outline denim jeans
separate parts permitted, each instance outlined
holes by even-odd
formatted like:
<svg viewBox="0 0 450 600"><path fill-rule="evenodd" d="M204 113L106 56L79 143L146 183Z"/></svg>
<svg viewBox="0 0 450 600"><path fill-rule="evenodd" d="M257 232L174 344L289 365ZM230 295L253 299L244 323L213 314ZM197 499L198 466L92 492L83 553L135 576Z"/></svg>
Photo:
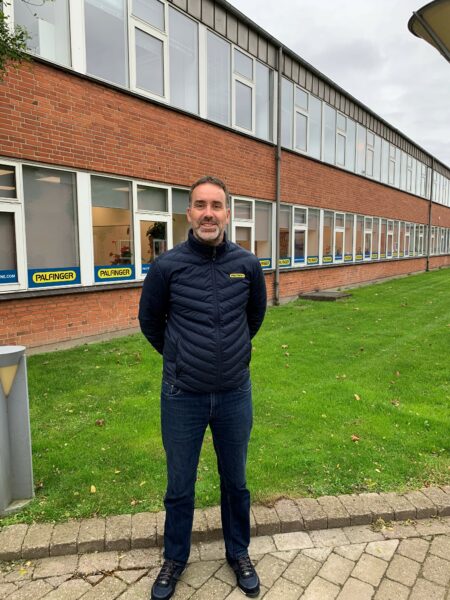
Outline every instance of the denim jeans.
<svg viewBox="0 0 450 600"><path fill-rule="evenodd" d="M186 392L163 381L161 395L161 414L162 436L167 462L167 489L164 501L166 512L164 539L164 557L184 565L189 558L194 507L195 486L199 457L206 427L210 425L216 454L221 487L221 518L226 551L230 558L234 559L247 554L250 540L250 495L246 485L246 468L247 450L252 424L251 379L235 390L213 393L196 393Z"/></svg>

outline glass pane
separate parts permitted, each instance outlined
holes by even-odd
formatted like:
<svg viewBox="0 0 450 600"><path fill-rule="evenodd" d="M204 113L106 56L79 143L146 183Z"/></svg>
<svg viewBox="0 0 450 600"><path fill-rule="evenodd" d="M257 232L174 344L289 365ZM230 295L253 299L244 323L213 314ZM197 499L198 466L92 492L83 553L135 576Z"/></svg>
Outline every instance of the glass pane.
<svg viewBox="0 0 450 600"><path fill-rule="evenodd" d="M345 260L349 260L349 261L353 260L353 234L354 216L350 214L346 214L345 219Z"/></svg>
<svg viewBox="0 0 450 600"><path fill-rule="evenodd" d="M298 150L305 151L307 150L307 117L300 113L296 113L296 147Z"/></svg>
<svg viewBox="0 0 450 600"><path fill-rule="evenodd" d="M258 258L271 258L272 254L272 204L270 203L257 201L255 204L255 253Z"/></svg>
<svg viewBox="0 0 450 600"><path fill-rule="evenodd" d="M364 255L366 259L371 258L372 235L370 232L366 232L365 234Z"/></svg>
<svg viewBox="0 0 450 600"><path fill-rule="evenodd" d="M366 150L366 129L358 124L356 134L356 173L365 174L366 170L365 160Z"/></svg>
<svg viewBox="0 0 450 600"><path fill-rule="evenodd" d="M236 125L243 128L250 130L252 129L252 88L236 80L235 85L235 90L236 96L235 100L236 104Z"/></svg>
<svg viewBox="0 0 450 600"><path fill-rule="evenodd" d="M308 264L315 264L318 262L319 248L319 210L310 208L308 211Z"/></svg>
<svg viewBox="0 0 450 600"><path fill-rule="evenodd" d="M236 237L236 243L240 246L250 251L251 251L251 229L247 227L236 227L235 231Z"/></svg>
<svg viewBox="0 0 450 600"><path fill-rule="evenodd" d="M143 210L164 212L168 212L168 190L160 188L156 188L140 186L137 186L137 197L138 209Z"/></svg>
<svg viewBox="0 0 450 600"><path fill-rule="evenodd" d="M363 260L363 245L364 241L363 237L364 227L364 218L361 216L357 216L356 227L356 260Z"/></svg>
<svg viewBox="0 0 450 600"><path fill-rule="evenodd" d="M207 45L207 111L208 117L214 121L227 125L231 124L230 123L230 44L221 38L209 31L208 30Z"/></svg>
<svg viewBox="0 0 450 600"><path fill-rule="evenodd" d="M170 8L169 12L170 26L169 46L170 52L170 86L171 104L194 113L198 113L198 90L199 86L198 75L198 24L178 11Z"/></svg>
<svg viewBox="0 0 450 600"><path fill-rule="evenodd" d="M0 198L16 198L17 196L16 188L15 169L14 167L8 165L4 165L0 164Z"/></svg>
<svg viewBox="0 0 450 600"><path fill-rule="evenodd" d="M343 166L345 166L345 146L346 140L344 136L338 133L337 135L336 164Z"/></svg>
<svg viewBox="0 0 450 600"><path fill-rule="evenodd" d="M140 233L141 255L141 264L149 264L153 262L155 258L167 250L167 230L166 223L153 221L140 221Z"/></svg>
<svg viewBox="0 0 450 600"><path fill-rule="evenodd" d="M347 121L345 116L339 113L337 113L337 129L342 130L340 131L346 132L346 121Z"/></svg>
<svg viewBox="0 0 450 600"><path fill-rule="evenodd" d="M243 200L234 200L234 219L252 219L252 206L251 202Z"/></svg>
<svg viewBox="0 0 450 600"><path fill-rule="evenodd" d="M295 233L294 242L295 246L294 250L295 262L305 262L305 243L306 231L296 231Z"/></svg>
<svg viewBox="0 0 450 600"><path fill-rule="evenodd" d="M238 50L236 48L234 51L234 72L243 76L252 81L253 79L253 60L249 57Z"/></svg>
<svg viewBox="0 0 450 600"><path fill-rule="evenodd" d="M155 37L151 36L136 28L136 85L140 88L161 96L164 96L164 76L163 53L163 42Z"/></svg>
<svg viewBox="0 0 450 600"><path fill-rule="evenodd" d="M172 191L172 213L181 214L185 215L189 204L189 194L188 190L185 190L173 188Z"/></svg>
<svg viewBox="0 0 450 600"><path fill-rule="evenodd" d="M336 213L335 216L335 226L338 227L344 227L344 214L342 213Z"/></svg>
<svg viewBox="0 0 450 600"><path fill-rule="evenodd" d="M257 61L256 64L256 110L256 135L267 140L272 140L272 107L273 103L272 94L272 72L268 67Z"/></svg>
<svg viewBox="0 0 450 600"><path fill-rule="evenodd" d="M128 181L92 176L92 210L94 245L94 265L99 266L133 264L133 235L131 223L131 185Z"/></svg>
<svg viewBox="0 0 450 600"><path fill-rule="evenodd" d="M324 160L334 165L335 161L335 155L336 133L336 111L332 108L326 104L324 106L324 125L325 129L324 134Z"/></svg>
<svg viewBox="0 0 450 600"><path fill-rule="evenodd" d="M16 248L14 222L14 214L9 212L0 212L0 283L9 283L7 274L2 275L1 271L10 270L16 270L17 266L16 259ZM11 277L10 280L15 279Z"/></svg>
<svg viewBox="0 0 450 600"><path fill-rule="evenodd" d="M308 152L310 156L320 159L321 153L321 136L322 102L313 96L310 96L309 119L309 147Z"/></svg>
<svg viewBox="0 0 450 600"><path fill-rule="evenodd" d="M284 147L292 148L293 144L292 140L293 136L292 127L293 129L293 84L284 78L282 78L282 91L281 124L281 142Z"/></svg>
<svg viewBox="0 0 450 600"><path fill-rule="evenodd" d="M25 28L29 36L27 46L30 51L46 59L69 66L71 65L69 17L68 0L53 0L48 2L34 2L20 1L14 2L14 15L15 23Z"/></svg>
<svg viewBox="0 0 450 600"><path fill-rule="evenodd" d="M294 211L294 221L295 225L302 225L306 224L306 209L302 208L295 208Z"/></svg>
<svg viewBox="0 0 450 600"><path fill-rule="evenodd" d="M343 256L344 233L343 231L338 231L336 232L335 233L335 260L342 260Z"/></svg>
<svg viewBox="0 0 450 600"><path fill-rule="evenodd" d="M133 14L144 21L163 31L165 30L164 8L164 4L158 0L133 0Z"/></svg>
<svg viewBox="0 0 450 600"><path fill-rule="evenodd" d="M85 24L87 73L123 86L128 86L128 45L125 4L125 0L85 0Z"/></svg>
<svg viewBox="0 0 450 600"><path fill-rule="evenodd" d="M285 206L280 206L280 227L279 232L280 254L280 258L289 257L291 256L291 241L290 237L291 221L291 213L292 215L291 207Z"/></svg>
<svg viewBox="0 0 450 600"><path fill-rule="evenodd" d="M23 171L24 198L28 268L32 269L60 267L74 267L79 265L78 240L76 209L76 182L74 173L56 170L24 166Z"/></svg>
<svg viewBox="0 0 450 600"><path fill-rule="evenodd" d="M388 183L389 163L389 144L386 140L382 140L381 153L381 181L384 183Z"/></svg>
<svg viewBox="0 0 450 600"><path fill-rule="evenodd" d="M323 228L323 235L322 244L324 263L326 258L331 257L332 259L333 234L333 213L328 211L324 211Z"/></svg>
<svg viewBox="0 0 450 600"><path fill-rule="evenodd" d="M298 87L296 87L295 90L295 102L296 106L305 110L306 112L308 109L308 95L305 91Z"/></svg>

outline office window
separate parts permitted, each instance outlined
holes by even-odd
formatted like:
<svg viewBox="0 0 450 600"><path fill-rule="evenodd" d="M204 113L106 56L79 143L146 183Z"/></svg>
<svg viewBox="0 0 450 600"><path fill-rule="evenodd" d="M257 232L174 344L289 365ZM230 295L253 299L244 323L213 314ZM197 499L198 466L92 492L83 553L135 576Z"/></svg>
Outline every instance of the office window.
<svg viewBox="0 0 450 600"><path fill-rule="evenodd" d="M207 37L207 114L209 119L225 125L230 125L230 72L231 66L230 51L231 47L229 43L208 30Z"/></svg>
<svg viewBox="0 0 450 600"><path fill-rule="evenodd" d="M69 172L37 167L23 166L23 180L27 254L28 269L63 268L79 267L78 233L75 174Z"/></svg>
<svg viewBox="0 0 450 600"><path fill-rule="evenodd" d="M0 163L0 198L10 199L17 197L16 178L15 173L15 169L13 166L5 165Z"/></svg>
<svg viewBox="0 0 450 600"><path fill-rule="evenodd" d="M366 160L366 175L369 177L374 177L374 172L375 150L375 135L371 132L367 130L367 137Z"/></svg>
<svg viewBox="0 0 450 600"><path fill-rule="evenodd" d="M405 254L405 222L401 221L399 225L399 256L404 258Z"/></svg>
<svg viewBox="0 0 450 600"><path fill-rule="evenodd" d="M282 78L282 96L281 119L281 142L284 147L291 148L293 147L293 140L292 142L293 134L292 130L293 124L294 105L293 100L293 84L285 78Z"/></svg>
<svg viewBox="0 0 450 600"><path fill-rule="evenodd" d="M358 215L356 219L356 226L355 239L356 243L355 248L355 261L362 261L364 257L364 217L359 215Z"/></svg>
<svg viewBox="0 0 450 600"><path fill-rule="evenodd" d="M189 204L189 194L188 190L173 188L172 191L172 216L173 238L173 244L174 246L186 240L188 236L188 232L190 228L190 224L187 220L186 212Z"/></svg>
<svg viewBox="0 0 450 600"><path fill-rule="evenodd" d="M381 221L380 228L380 258L384 259L386 256L387 231L387 223L386 219L382 219Z"/></svg>
<svg viewBox="0 0 450 600"><path fill-rule="evenodd" d="M324 264L333 262L333 223L334 213L330 211L324 211L323 216L322 246L322 261Z"/></svg>
<svg viewBox="0 0 450 600"><path fill-rule="evenodd" d="M295 86L295 149L306 152L308 148L308 93L297 86Z"/></svg>
<svg viewBox="0 0 450 600"><path fill-rule="evenodd" d="M137 187L137 202L138 210L146 211L167 212L168 210L168 190L163 188L151 187L139 185Z"/></svg>
<svg viewBox="0 0 450 600"><path fill-rule="evenodd" d="M256 61L256 80L255 99L256 105L255 109L256 129L256 135L266 140L272 141L273 137L273 71L259 61Z"/></svg>
<svg viewBox="0 0 450 600"><path fill-rule="evenodd" d="M393 186L400 187L400 149L396 148L393 144L390 144L389 153L389 179L388 183Z"/></svg>
<svg viewBox="0 0 450 600"><path fill-rule="evenodd" d="M342 261L344 257L344 246L345 224L345 213L335 213L334 239L334 260L338 262Z"/></svg>
<svg viewBox="0 0 450 600"><path fill-rule="evenodd" d="M125 0L85 0L85 28L87 73L123 86L128 86L128 38L127 31L126 6Z"/></svg>
<svg viewBox="0 0 450 600"><path fill-rule="evenodd" d="M251 81L253 80L253 59L248 56L239 50L234 48L234 73L242 76Z"/></svg>
<svg viewBox="0 0 450 600"><path fill-rule="evenodd" d="M407 158L407 176L406 187L407 191L411 193L415 193L415 183L416 179L415 175L416 167L416 160L412 157L408 155Z"/></svg>
<svg viewBox="0 0 450 600"><path fill-rule="evenodd" d="M383 139L381 143L381 183L389 183L389 161L390 151L389 142Z"/></svg>
<svg viewBox="0 0 450 600"><path fill-rule="evenodd" d="M336 144L336 110L324 103L324 139L323 160L331 164L335 164Z"/></svg>
<svg viewBox="0 0 450 600"><path fill-rule="evenodd" d="M294 210L294 263L299 264L305 264L306 258L306 242L307 220L307 209L295 207Z"/></svg>
<svg viewBox="0 0 450 600"><path fill-rule="evenodd" d="M250 131L252 130L252 102L253 90L251 86L245 84L240 81L235 81L235 126L246 129Z"/></svg>
<svg viewBox="0 0 450 600"><path fill-rule="evenodd" d="M407 155L404 151L400 150L400 189L405 190L406 190L407 184Z"/></svg>
<svg viewBox="0 0 450 600"><path fill-rule="evenodd" d="M357 124L356 133L356 163L355 172L364 175L366 174L366 130L362 125Z"/></svg>
<svg viewBox="0 0 450 600"><path fill-rule="evenodd" d="M291 206L281 205L280 208L279 230L280 264L282 266L289 266L291 258L291 230L292 210Z"/></svg>
<svg viewBox="0 0 450 600"><path fill-rule="evenodd" d="M133 236L131 206L131 185L128 181L103 177L91 176L92 200L93 237L94 245L94 263L96 267L117 266L129 265L134 263L133 250Z"/></svg>
<svg viewBox="0 0 450 600"><path fill-rule="evenodd" d="M70 39L69 14L68 0L54 0L47 2L32 2L18 0L14 1L14 23L25 28L29 36L27 43L29 51L41 57L67 66L71 66Z"/></svg>
<svg viewBox="0 0 450 600"><path fill-rule="evenodd" d="M364 217L364 259L369 260L372 258L372 218L368 217Z"/></svg>
<svg viewBox="0 0 450 600"><path fill-rule="evenodd" d="M141 219L139 221L140 232L141 258L141 265L149 266L157 257L167 250L167 226L165 222ZM142 274L146 273L148 269L142 268Z"/></svg>
<svg viewBox="0 0 450 600"><path fill-rule="evenodd" d="M311 95L309 97L309 144L308 153L312 158L321 159L321 149L322 127L322 102L318 99Z"/></svg>
<svg viewBox="0 0 450 600"><path fill-rule="evenodd" d="M2 212L0 207L0 284L13 282L17 281L17 274L8 273L8 272L17 270L16 251L15 226L15 215L11 212Z"/></svg>
<svg viewBox="0 0 450 600"><path fill-rule="evenodd" d="M381 145L382 141L379 136L375 135L374 151L373 174L374 179L380 182L381 174Z"/></svg>
<svg viewBox="0 0 450 600"><path fill-rule="evenodd" d="M317 209L308 208L308 213L307 245L307 264L318 264L319 262L320 227L320 211Z"/></svg>
<svg viewBox="0 0 450 600"><path fill-rule="evenodd" d="M158 0L133 0L132 5L132 14L152 26L162 31L165 31L165 17L164 4Z"/></svg>
<svg viewBox="0 0 450 600"><path fill-rule="evenodd" d="M355 170L356 144L356 123L351 119L347 117L346 119L347 123L346 142L345 168L351 171Z"/></svg>
<svg viewBox="0 0 450 600"><path fill-rule="evenodd" d="M236 244L249 251L252 251L252 245L251 241L252 233L251 227L247 226L235 226L235 234Z"/></svg>
<svg viewBox="0 0 450 600"><path fill-rule="evenodd" d="M169 44L170 66L170 93L171 103L175 106L194 113L198 113L199 76L198 71L198 24L194 21L173 8L169 7L169 23L170 29Z"/></svg>
<svg viewBox="0 0 450 600"><path fill-rule="evenodd" d="M252 220L253 218L252 205L252 201L238 199L234 199L233 203L234 205L234 214L233 216L234 220Z"/></svg>
<svg viewBox="0 0 450 600"><path fill-rule="evenodd" d="M264 259L270 263L266 265L264 262L263 266L271 267L272 251L272 203L255 201L255 253L258 258Z"/></svg>
<svg viewBox="0 0 450 600"><path fill-rule="evenodd" d="M395 220L393 228L393 257L397 258L398 256L399 258L399 222Z"/></svg>
<svg viewBox="0 0 450 600"><path fill-rule="evenodd" d="M349 262L353 261L353 239L354 219L354 215L346 213L345 218L345 248L344 261Z"/></svg>
<svg viewBox="0 0 450 600"><path fill-rule="evenodd" d="M136 86L141 89L159 96L164 96L165 92L164 87L164 42L160 39L149 34L135 27L136 74Z"/></svg>
<svg viewBox="0 0 450 600"><path fill-rule="evenodd" d="M410 237L411 231L411 227L410 223L405 223L405 251L404 255L407 256L411 255L410 254L411 248L411 241Z"/></svg>
<svg viewBox="0 0 450 600"><path fill-rule="evenodd" d="M373 218L372 221L372 259L378 259L379 257L379 219L377 218Z"/></svg>
<svg viewBox="0 0 450 600"><path fill-rule="evenodd" d="M345 166L346 162L346 142L347 124L347 120L345 116L337 112L336 129L336 164L341 166Z"/></svg>

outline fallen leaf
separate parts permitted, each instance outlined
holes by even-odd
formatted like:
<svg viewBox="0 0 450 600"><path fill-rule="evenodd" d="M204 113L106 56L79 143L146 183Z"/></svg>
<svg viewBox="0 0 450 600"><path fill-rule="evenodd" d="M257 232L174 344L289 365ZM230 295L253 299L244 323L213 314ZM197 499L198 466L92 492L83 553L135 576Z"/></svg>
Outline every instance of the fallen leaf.
<svg viewBox="0 0 450 600"><path fill-rule="evenodd" d="M290 353L289 352L285 352L285 356L290 356Z"/></svg>
<svg viewBox="0 0 450 600"><path fill-rule="evenodd" d="M396 371L395 375L398 377L400 377L400 372L398 371Z"/></svg>
<svg viewBox="0 0 450 600"><path fill-rule="evenodd" d="M355 393L354 396L355 400L360 401L358 400L362 400L361 399L359 395Z"/></svg>
<svg viewBox="0 0 450 600"><path fill-rule="evenodd" d="M90 492L91 494L95 494L97 490L96 491L96 486L92 485L90 487Z"/></svg>
<svg viewBox="0 0 450 600"><path fill-rule="evenodd" d="M115 469L114 473L117 474L119 474L121 471L117 469Z"/></svg>
<svg viewBox="0 0 450 600"><path fill-rule="evenodd" d="M399 406L400 402L398 399L392 399L391 402L391 404L395 406Z"/></svg>
<svg viewBox="0 0 450 600"><path fill-rule="evenodd" d="M284 344L280 347L283 349L287 349L288 347L288 345L286 344Z"/></svg>
<svg viewBox="0 0 450 600"><path fill-rule="evenodd" d="M140 487L144 486L146 483L146 481L141 481L139 485L140 485Z"/></svg>
<svg viewBox="0 0 450 600"><path fill-rule="evenodd" d="M360 437L358 435L354 435L354 433L351 437L351 439L353 442L357 442L360 441Z"/></svg>
<svg viewBox="0 0 450 600"><path fill-rule="evenodd" d="M105 425L105 419L98 419L95 421L95 425L101 427Z"/></svg>

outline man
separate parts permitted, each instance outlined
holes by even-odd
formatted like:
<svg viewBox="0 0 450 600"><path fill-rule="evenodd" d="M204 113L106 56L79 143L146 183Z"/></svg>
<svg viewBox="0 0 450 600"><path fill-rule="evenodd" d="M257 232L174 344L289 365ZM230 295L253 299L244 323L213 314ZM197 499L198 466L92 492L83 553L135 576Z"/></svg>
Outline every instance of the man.
<svg viewBox="0 0 450 600"><path fill-rule="evenodd" d="M207 176L195 181L190 190L187 218L192 228L186 241L156 259L145 280L140 303L139 318L142 331L154 348L163 355L163 377L161 395L161 422L163 443L166 454L168 482L164 501L166 512L164 539L164 564L152 588L152 600L165 600L173 595L177 581L189 558L194 505L195 482L200 451L206 427L210 425L217 459L221 485L221 514L227 561L235 572L239 588L251 598L259 594L259 579L248 555L250 536L250 495L246 487L246 463L248 442L252 425L252 406L249 367L251 355L251 340L262 324L266 306L265 280L258 260L254 255L228 240L225 231L230 218L229 195L225 184L219 179Z"/></svg>

